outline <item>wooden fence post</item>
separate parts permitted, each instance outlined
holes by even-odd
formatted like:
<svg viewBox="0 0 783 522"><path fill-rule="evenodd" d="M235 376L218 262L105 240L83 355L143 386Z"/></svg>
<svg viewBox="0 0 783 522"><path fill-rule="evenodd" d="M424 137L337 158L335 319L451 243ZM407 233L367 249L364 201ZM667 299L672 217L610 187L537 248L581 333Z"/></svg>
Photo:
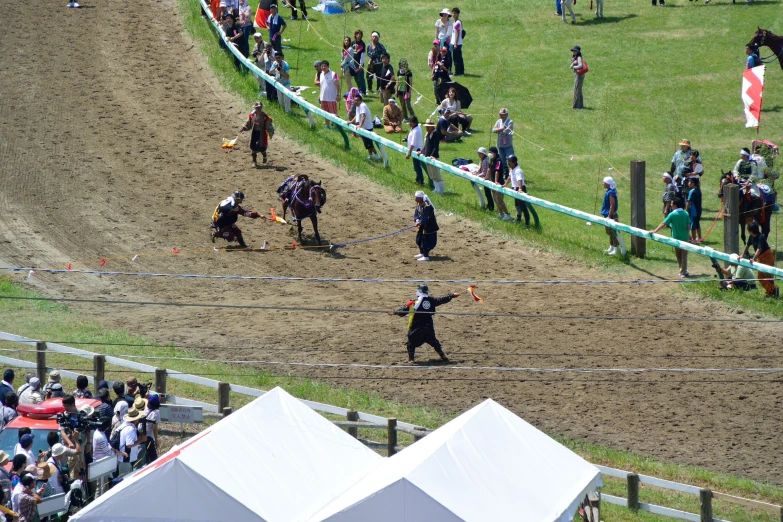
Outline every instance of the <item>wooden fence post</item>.
<svg viewBox="0 0 783 522"><path fill-rule="evenodd" d="M224 410L229 407L230 388L230 384L225 382L219 382L218 387L218 413L225 416Z"/></svg>
<svg viewBox="0 0 783 522"><path fill-rule="evenodd" d="M159 395L161 403L166 403L165 399L167 392L167 373L166 369L156 368L155 373L155 392Z"/></svg>
<svg viewBox="0 0 783 522"><path fill-rule="evenodd" d="M229 407L225 407L227 408L224 408L222 413L224 418L231 414L233 412L233 408Z"/></svg>
<svg viewBox="0 0 783 522"><path fill-rule="evenodd" d="M346 414L346 421L357 422L359 419L358 412L354 411L348 411ZM354 427L348 427L347 430L348 434L355 438L358 438L358 428Z"/></svg>
<svg viewBox="0 0 783 522"><path fill-rule="evenodd" d="M639 488L640 480L638 475L634 473L629 473L627 476L627 490L628 494L627 499L627 508L635 511L639 509Z"/></svg>
<svg viewBox="0 0 783 522"><path fill-rule="evenodd" d="M94 389L97 391L98 382L99 383L105 379L105 355L96 355L93 357L94 373Z"/></svg>
<svg viewBox="0 0 783 522"><path fill-rule="evenodd" d="M709 489L700 489L700 518L701 522L713 522L712 498L712 491Z"/></svg>
<svg viewBox="0 0 783 522"><path fill-rule="evenodd" d="M631 188L631 226L645 230L647 229L646 220L646 186L645 182L646 166L646 161L632 160L630 166ZM646 239L633 235L631 237L631 253L640 258L644 258L646 254Z"/></svg>
<svg viewBox="0 0 783 522"><path fill-rule="evenodd" d="M739 254L740 250L739 241L739 186L735 184L728 184L724 186L724 252L731 254Z"/></svg>
<svg viewBox="0 0 783 522"><path fill-rule="evenodd" d="M397 419L391 418L387 420L387 453L389 457L390 457L396 454L397 438Z"/></svg>
<svg viewBox="0 0 783 522"><path fill-rule="evenodd" d="M47 382L46 351L46 342L37 341L36 344L36 354L37 372L37 376L42 384Z"/></svg>

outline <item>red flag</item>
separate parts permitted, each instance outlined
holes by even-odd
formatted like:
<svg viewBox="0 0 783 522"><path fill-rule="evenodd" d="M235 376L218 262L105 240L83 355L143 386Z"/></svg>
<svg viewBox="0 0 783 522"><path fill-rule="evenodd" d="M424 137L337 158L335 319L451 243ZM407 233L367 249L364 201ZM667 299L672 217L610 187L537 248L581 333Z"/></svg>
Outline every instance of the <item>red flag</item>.
<svg viewBox="0 0 783 522"><path fill-rule="evenodd" d="M172 250L174 254L178 254L181 252L175 247L173 247Z"/></svg>
<svg viewBox="0 0 783 522"><path fill-rule="evenodd" d="M479 302L484 302L484 298L480 297L475 294L475 289L476 285L471 285L467 290L472 297L473 297L474 301Z"/></svg>
<svg viewBox="0 0 783 522"><path fill-rule="evenodd" d="M100 266L101 268L105 266L106 262L106 260L107 259L103 258L101 260Z"/></svg>
<svg viewBox="0 0 783 522"><path fill-rule="evenodd" d="M70 264L68 264L67 269L69 272L72 268L72 265Z"/></svg>
<svg viewBox="0 0 783 522"><path fill-rule="evenodd" d="M292 249L296 249L297 245L297 242L295 241L292 246Z"/></svg>
<svg viewBox="0 0 783 522"><path fill-rule="evenodd" d="M743 76L741 95L744 106L744 110L746 118L746 128L758 127L759 123L762 103L762 98L765 70L764 64L744 71Z"/></svg>

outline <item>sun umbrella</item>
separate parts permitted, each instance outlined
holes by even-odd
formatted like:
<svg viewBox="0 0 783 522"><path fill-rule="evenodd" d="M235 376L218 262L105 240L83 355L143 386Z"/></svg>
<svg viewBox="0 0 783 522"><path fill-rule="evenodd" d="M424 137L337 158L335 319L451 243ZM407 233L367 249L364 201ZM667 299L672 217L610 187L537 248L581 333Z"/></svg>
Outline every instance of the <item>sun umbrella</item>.
<svg viewBox="0 0 783 522"><path fill-rule="evenodd" d="M443 82L438 87L436 96L439 103L444 99L451 88L456 88L457 98L460 102L462 109L468 109L473 100L469 90L464 86L456 82Z"/></svg>

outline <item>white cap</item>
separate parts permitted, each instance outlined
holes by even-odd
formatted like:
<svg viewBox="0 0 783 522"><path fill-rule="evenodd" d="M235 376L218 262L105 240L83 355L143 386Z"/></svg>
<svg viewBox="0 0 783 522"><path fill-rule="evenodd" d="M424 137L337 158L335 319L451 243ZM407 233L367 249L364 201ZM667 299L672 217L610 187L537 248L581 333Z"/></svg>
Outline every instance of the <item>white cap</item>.
<svg viewBox="0 0 783 522"><path fill-rule="evenodd" d="M425 198L426 196L426 194L422 191L416 191L414 195L417 198Z"/></svg>
<svg viewBox="0 0 783 522"><path fill-rule="evenodd" d="M485 147L479 147L477 151L477 153L478 153L482 154L487 155L487 151Z"/></svg>

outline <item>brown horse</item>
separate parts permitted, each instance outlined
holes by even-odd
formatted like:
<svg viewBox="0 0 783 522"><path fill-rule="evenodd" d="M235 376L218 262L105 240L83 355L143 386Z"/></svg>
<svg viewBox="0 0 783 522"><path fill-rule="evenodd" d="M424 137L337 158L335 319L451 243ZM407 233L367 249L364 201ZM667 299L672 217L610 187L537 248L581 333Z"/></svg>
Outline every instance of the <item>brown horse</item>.
<svg viewBox="0 0 783 522"><path fill-rule="evenodd" d="M321 240L318 229L318 222L317 215L321 212L321 208L326 202L326 193L325 189L321 187L321 182L316 182L312 181L305 175L300 175L297 179L296 184L290 192L290 198L284 199L283 208L285 217L286 207L291 209L292 216L297 225L298 235L298 241L302 243L302 220L310 218L313 228L315 237L318 245L321 245Z"/></svg>
<svg viewBox="0 0 783 522"><path fill-rule="evenodd" d="M758 27L748 45L757 45L758 47L767 46L774 54L766 59L772 58L772 62L777 59L782 70L783 68L783 36L776 35L769 31Z"/></svg>

